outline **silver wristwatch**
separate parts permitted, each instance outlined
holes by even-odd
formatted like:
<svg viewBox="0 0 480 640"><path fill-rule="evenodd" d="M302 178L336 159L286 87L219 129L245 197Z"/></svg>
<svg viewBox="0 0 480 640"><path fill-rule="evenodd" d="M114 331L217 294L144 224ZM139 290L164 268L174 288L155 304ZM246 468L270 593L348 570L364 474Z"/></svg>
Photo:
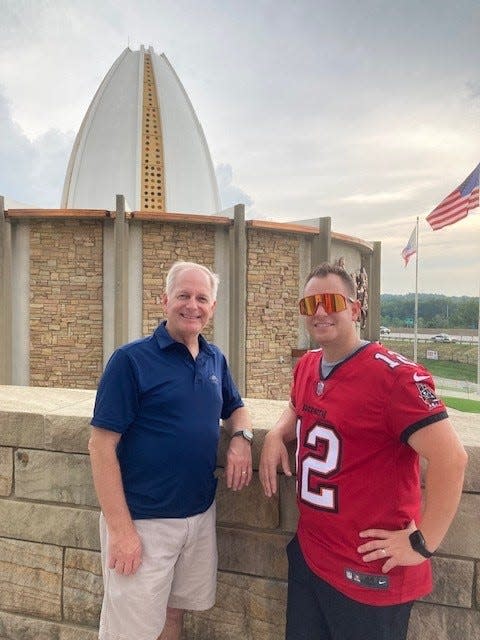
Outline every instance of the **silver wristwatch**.
<svg viewBox="0 0 480 640"><path fill-rule="evenodd" d="M231 436L233 438L238 436L239 437L241 436L251 444L252 444L253 440L253 432L249 429L245 429L237 431Z"/></svg>

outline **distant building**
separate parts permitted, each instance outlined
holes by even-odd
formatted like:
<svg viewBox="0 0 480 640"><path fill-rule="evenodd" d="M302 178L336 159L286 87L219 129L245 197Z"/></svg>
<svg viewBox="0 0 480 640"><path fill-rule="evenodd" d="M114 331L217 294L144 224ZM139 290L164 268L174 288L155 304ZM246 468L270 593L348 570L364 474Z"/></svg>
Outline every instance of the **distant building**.
<svg viewBox="0 0 480 640"><path fill-rule="evenodd" d="M187 94L165 55L156 55L151 47L147 51L143 47L138 51L124 50L108 72L96 93L85 116L75 141L65 179L61 208L111 208L115 194L123 194L129 210L150 210L189 213L218 214L221 208L216 179L208 147L201 127Z"/></svg>
<svg viewBox="0 0 480 640"><path fill-rule="evenodd" d="M332 232L330 218L322 217L299 224L246 220L243 204L222 213L216 180L206 140L184 88L166 58L142 47L138 52L127 49L118 57L97 91L80 127L68 166L60 209L35 209L0 199L0 350L2 354L0 382L6 384L84 388L95 388L107 357L117 345L152 331L164 314L161 303L166 272L173 261L181 259L202 262L220 273L221 283L215 320L206 335L225 351L242 392L251 397L284 398L288 395L292 362L310 343L296 308L307 273L321 260L343 260L346 269L357 277L364 301L368 300L362 333L366 338L379 338L380 244Z"/></svg>

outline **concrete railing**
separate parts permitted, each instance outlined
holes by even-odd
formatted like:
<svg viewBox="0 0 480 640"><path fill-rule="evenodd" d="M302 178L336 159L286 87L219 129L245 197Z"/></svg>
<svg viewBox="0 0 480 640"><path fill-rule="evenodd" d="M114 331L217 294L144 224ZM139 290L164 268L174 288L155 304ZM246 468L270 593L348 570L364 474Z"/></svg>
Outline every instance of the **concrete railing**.
<svg viewBox="0 0 480 640"><path fill-rule="evenodd" d="M98 532L98 508L91 479L87 448L94 391L0 386L0 640L95 640L102 590ZM286 590L286 560L284 548L296 526L295 487L293 478L280 477L280 495L270 500L264 498L256 472L251 486L239 493L230 493L221 478L217 498L218 518L219 569L217 605L211 611L187 615L186 635L189 640L281 640L283 636ZM469 452L469 464L460 508L448 535L433 561L436 585L433 594L415 605L408 640L480 640L480 417L451 411L452 420ZM280 401L247 400L256 430L253 466L257 469L264 434L286 405ZM222 437L218 461L221 476L227 440Z"/></svg>

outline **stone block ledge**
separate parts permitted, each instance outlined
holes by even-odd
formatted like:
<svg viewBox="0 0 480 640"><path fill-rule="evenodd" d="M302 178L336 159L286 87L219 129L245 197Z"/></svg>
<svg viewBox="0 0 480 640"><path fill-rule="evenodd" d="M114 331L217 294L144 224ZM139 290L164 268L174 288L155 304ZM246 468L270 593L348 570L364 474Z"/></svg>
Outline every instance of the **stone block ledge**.
<svg viewBox="0 0 480 640"><path fill-rule="evenodd" d="M7 386L0 386L0 589L0 639L43 640L96 640L102 592L98 528L98 506L91 478L87 449L95 391L89 390ZM287 406L287 401L245 399L256 431L253 448L254 476L251 485L238 494L227 489L224 480L225 453L229 440L227 433L221 434L218 458L217 522L219 557L217 606L207 612L188 613L186 621L187 637L192 640L279 640L284 632L287 566L285 547L295 530L298 516L295 501L295 478L279 474L279 493L269 500L264 496L258 476L258 465L264 437ZM408 640L450 640L459 636L466 640L480 640L480 536L478 524L480 509L480 416L449 410L451 420L470 455L460 507L450 530L433 561L435 585L433 593L414 606ZM290 462L294 470L293 449Z"/></svg>

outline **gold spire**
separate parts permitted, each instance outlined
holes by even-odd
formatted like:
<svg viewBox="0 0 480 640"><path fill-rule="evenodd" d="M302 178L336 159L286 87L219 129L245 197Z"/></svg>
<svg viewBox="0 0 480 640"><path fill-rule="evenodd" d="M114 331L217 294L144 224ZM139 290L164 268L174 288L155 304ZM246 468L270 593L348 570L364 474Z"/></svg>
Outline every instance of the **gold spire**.
<svg viewBox="0 0 480 640"><path fill-rule="evenodd" d="M141 209L151 211L165 211L164 163L163 154L163 145L160 114L151 58L151 54L144 54L143 102L142 135L142 154Z"/></svg>

